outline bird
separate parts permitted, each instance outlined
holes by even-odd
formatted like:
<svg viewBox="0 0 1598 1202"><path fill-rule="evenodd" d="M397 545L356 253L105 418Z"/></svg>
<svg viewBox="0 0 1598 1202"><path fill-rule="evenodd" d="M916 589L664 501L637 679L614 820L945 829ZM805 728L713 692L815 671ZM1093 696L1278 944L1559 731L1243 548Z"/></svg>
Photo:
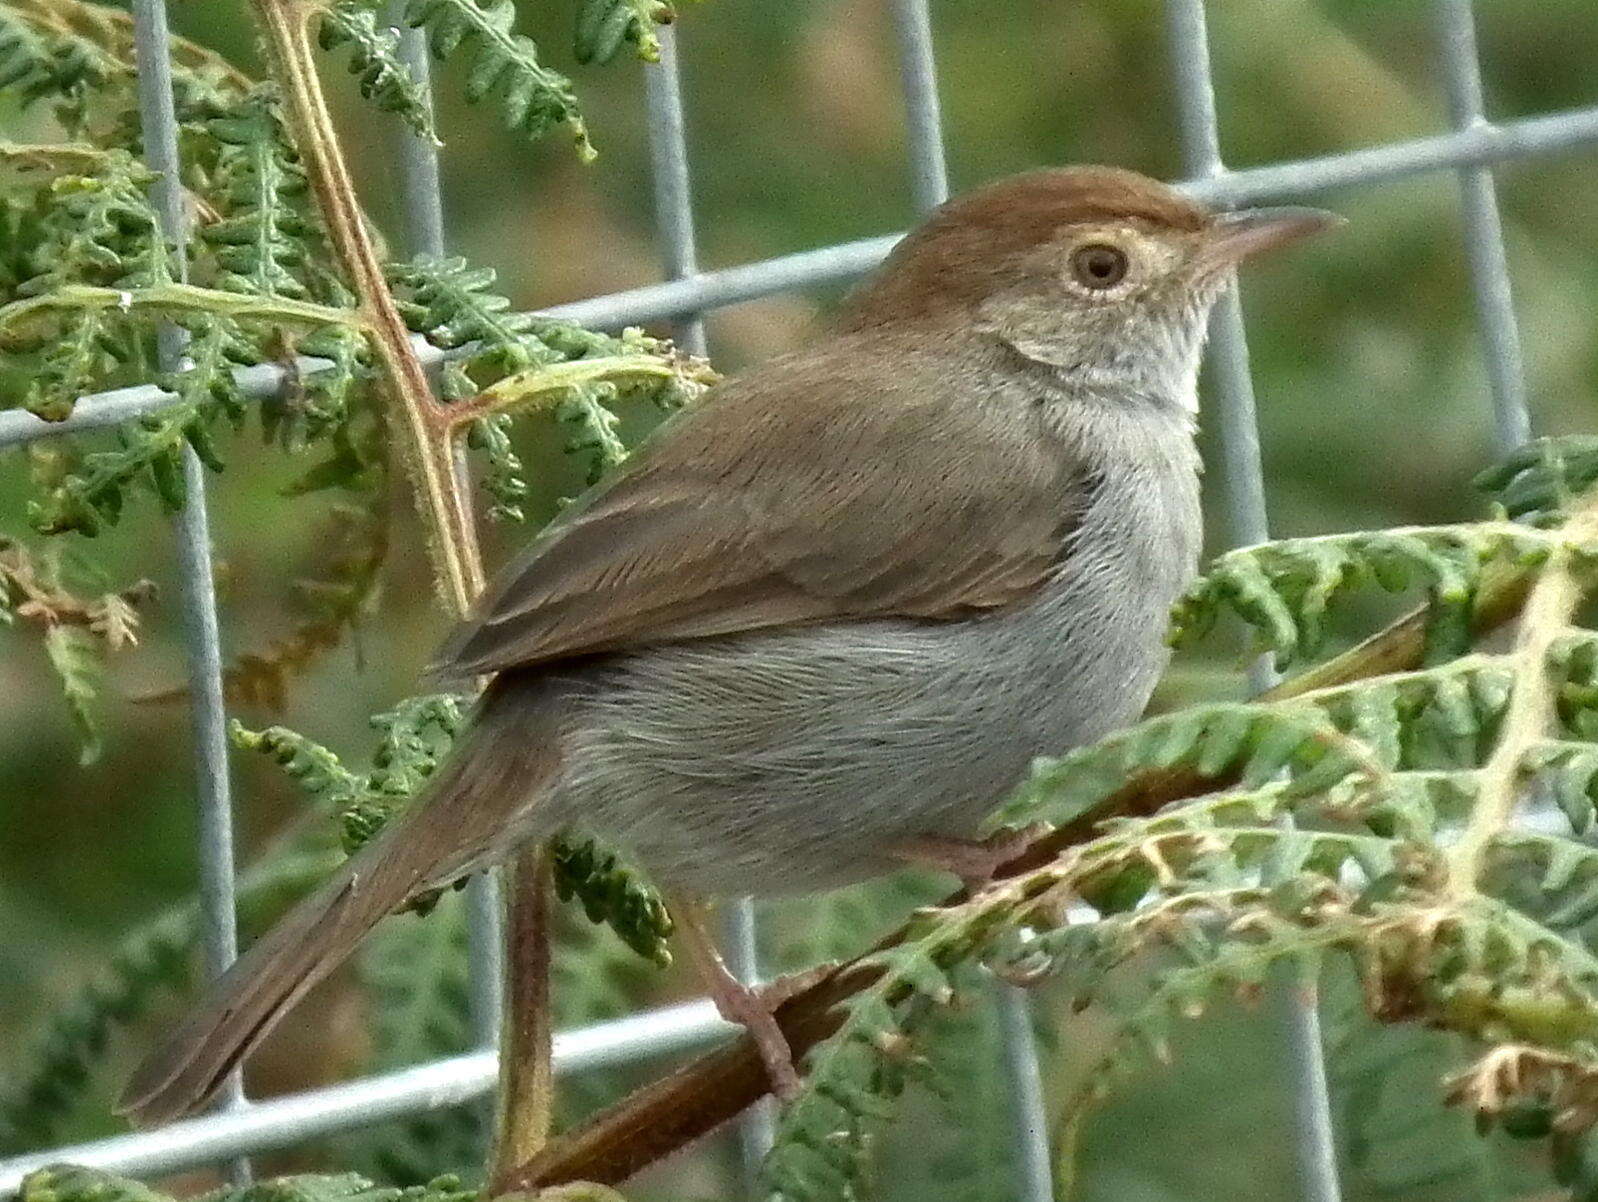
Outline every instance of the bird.
<svg viewBox="0 0 1598 1202"><path fill-rule="evenodd" d="M1210 311L1244 259L1328 229L1332 214L1299 207L1212 211L1173 188L1125 169L1082 166L1040 169L990 183L944 204L901 240L809 344L723 381L662 425L612 474L572 503L502 569L445 643L434 666L445 678L489 680L450 756L403 814L258 941L132 1076L120 1109L147 1125L201 1109L275 1023L392 911L561 832L583 832L621 848L661 886L720 1012L750 1031L777 1093L791 1097L800 1079L771 1012L775 995L742 986L720 964L703 922L709 899L813 893L921 862L977 878L1010 850L973 837L1037 757L1089 743L1138 718L1166 662L1167 611L1195 576L1201 547L1197 379Z"/></svg>

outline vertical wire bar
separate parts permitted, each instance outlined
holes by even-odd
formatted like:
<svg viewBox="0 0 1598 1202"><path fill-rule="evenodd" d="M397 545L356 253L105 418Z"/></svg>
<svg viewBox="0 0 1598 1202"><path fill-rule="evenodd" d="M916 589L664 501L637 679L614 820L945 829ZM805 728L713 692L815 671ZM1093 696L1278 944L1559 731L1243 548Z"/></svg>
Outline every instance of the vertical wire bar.
<svg viewBox="0 0 1598 1202"><path fill-rule="evenodd" d="M904 96L913 201L919 214L930 212L948 197L948 183L932 33L927 0L893 0L891 8ZM995 980L993 987L1001 1026L1004 1066L1012 1091L1014 1146L1021 1202L1050 1202L1054 1195L1047 1117L1029 996L1024 989Z"/></svg>
<svg viewBox="0 0 1598 1202"><path fill-rule="evenodd" d="M1268 533L1256 406L1240 299L1235 285L1217 306L1212 319L1210 365L1219 394L1223 472L1231 538L1234 546L1263 541ZM1296 1156L1303 1196L1313 1202L1338 1202L1341 1195L1316 987L1312 982L1297 982L1283 992L1288 1057L1292 1068ZM1167 27L1178 105L1179 132L1187 173L1194 178L1220 176L1226 171L1220 152L1218 122L1203 0L1166 0ZM1263 657L1251 670L1251 683L1258 689L1270 684L1273 673Z"/></svg>
<svg viewBox="0 0 1598 1202"><path fill-rule="evenodd" d="M751 987L761 982L755 909L751 898L741 898L730 904L725 916L722 937L726 961L730 970L739 981ZM758 1101L740 1120L738 1126L738 1144L744 1182L750 1198L757 1198L762 1165L775 1140L777 1113L775 1100L766 1096Z"/></svg>
<svg viewBox="0 0 1598 1202"><path fill-rule="evenodd" d="M698 273L697 249L676 33L672 25L659 25L660 60L644 70L648 136L656 223L666 279L689 279ZM729 969L744 985L757 985L761 979L755 911L751 900L743 897L728 907L721 938ZM739 1151L745 1184L754 1197L762 1163L774 1140L776 1113L771 1098L759 1101L740 1121L738 1129ZM705 355L707 346L704 322L697 313L678 323L674 332L678 343L692 354Z"/></svg>
<svg viewBox="0 0 1598 1202"><path fill-rule="evenodd" d="M186 501L174 523L183 588L182 609L192 715L198 830L200 933L205 972L210 977L220 976L238 955L232 819L220 641L212 562L205 470L193 448L185 445L181 455ZM138 98L146 164L157 174L150 193L165 236L172 244L178 275L186 280L185 227L171 64L171 47L164 0L134 0L133 11ZM176 369L182 358L183 332L168 326L159 336L162 369ZM230 1073L219 1094L218 1110L233 1110L245 1105L241 1070ZM237 1184L246 1183L251 1175L248 1160L241 1157L231 1163L228 1176Z"/></svg>
<svg viewBox="0 0 1598 1202"><path fill-rule="evenodd" d="M1516 318L1495 184L1491 170L1483 165L1459 168L1465 247L1493 408L1497 449L1504 453L1525 442L1531 436L1522 351ZM1454 129L1462 131L1485 125L1483 86L1470 0L1438 0L1435 9L1447 101Z"/></svg>
<svg viewBox="0 0 1598 1202"><path fill-rule="evenodd" d="M648 137L656 221L665 276L670 280L689 279L698 273L697 248L675 26L666 25L656 28L661 48L659 62L649 65L644 72L648 123ZM706 347L703 319L698 314L679 323L675 333L680 343L692 353L703 355Z"/></svg>
<svg viewBox="0 0 1598 1202"><path fill-rule="evenodd" d="M495 1046L499 1038L503 1006L504 934L499 871L491 868L470 878L466 890L469 981L468 1010L473 1033L480 1046ZM410 251L437 258L445 254L444 218L438 146L400 122L396 122L405 230ZM424 32L404 24L404 4L398 0L385 8L384 17L399 33L398 54L432 110L430 59ZM463 445L456 443L454 463L455 484L469 510L472 506L472 480Z"/></svg>
<svg viewBox="0 0 1598 1202"><path fill-rule="evenodd" d="M918 213L925 213L941 204L948 196L947 171L931 24L926 0L893 0L891 11L900 63L901 80L906 109L906 120L913 202Z"/></svg>

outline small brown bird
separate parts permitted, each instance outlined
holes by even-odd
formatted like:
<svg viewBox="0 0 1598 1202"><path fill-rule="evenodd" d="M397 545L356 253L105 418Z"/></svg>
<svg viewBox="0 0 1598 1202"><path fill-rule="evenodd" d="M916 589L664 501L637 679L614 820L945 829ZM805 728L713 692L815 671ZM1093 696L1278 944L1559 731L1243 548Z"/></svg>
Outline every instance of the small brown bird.
<svg viewBox="0 0 1598 1202"><path fill-rule="evenodd" d="M495 674L454 754L404 815L257 943L129 1084L122 1106L142 1121L165 1120L199 1107L287 1010L398 906L567 828L589 831L629 850L676 899L673 910L724 1014L750 1028L780 1093L798 1080L766 997L743 989L722 970L704 933L697 899L804 892L851 882L911 858L979 877L999 853L968 840L1035 758L1095 739L1138 716L1163 665L1167 609L1194 574L1201 535L1195 446L1196 378L1208 313L1241 259L1326 228L1330 215L1302 208L1211 214L1168 187L1123 170L1044 170L1001 181L945 205L899 244L820 341L724 383L667 424L610 478L567 509L501 574L446 646L437 666L456 678Z"/></svg>

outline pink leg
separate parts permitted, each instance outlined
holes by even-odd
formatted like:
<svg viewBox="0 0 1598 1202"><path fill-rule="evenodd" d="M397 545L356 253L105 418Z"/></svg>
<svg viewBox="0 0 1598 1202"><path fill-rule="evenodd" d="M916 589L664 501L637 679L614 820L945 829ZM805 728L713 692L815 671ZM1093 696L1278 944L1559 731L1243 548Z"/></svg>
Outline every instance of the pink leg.
<svg viewBox="0 0 1598 1202"><path fill-rule="evenodd" d="M915 836L901 843L890 851L891 857L909 863L949 872L960 878L968 894L974 895L990 883L998 869L1021 854L1030 843L1042 833L1042 827L1034 825L1015 830L1005 831L985 841L979 841L934 835Z"/></svg>
<svg viewBox="0 0 1598 1202"><path fill-rule="evenodd" d="M801 1091L801 1081L793 1060L792 1051L773 1015L775 1008L804 985L803 975L774 983L770 990L752 989L737 980L726 967L706 927L706 908L700 903L677 896L669 904L687 952L723 1019L744 1026L761 1056L774 1094L784 1102L791 1101Z"/></svg>

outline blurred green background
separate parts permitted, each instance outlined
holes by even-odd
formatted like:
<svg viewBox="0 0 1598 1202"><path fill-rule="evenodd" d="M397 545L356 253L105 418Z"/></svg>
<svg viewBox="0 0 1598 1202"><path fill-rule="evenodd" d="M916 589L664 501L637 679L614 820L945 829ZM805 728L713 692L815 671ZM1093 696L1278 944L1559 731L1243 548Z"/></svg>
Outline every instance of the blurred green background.
<svg viewBox="0 0 1598 1202"><path fill-rule="evenodd" d="M1274 532L1285 534L1451 519L1477 511L1467 481L1490 457L1490 413L1459 231L1457 181L1443 173L1317 198L1350 218L1347 230L1253 272L1244 289ZM126 701L182 678L171 538L149 503L89 551L114 583L149 575L163 587L142 646L115 662L104 758L85 770L42 650L26 631L0 643L0 1080L24 1066L41 1025L91 977L128 926L187 893L194 878L189 745L184 708ZM911 211L892 34L883 0L714 0L685 7L680 27L702 262L709 269L904 227ZM1180 174L1161 8L1155 0L932 0L951 173L955 190L1041 163L1111 162L1172 179ZM532 150L462 103L449 71L438 81L451 250L494 268L518 308L542 306L657 280L639 64L577 69L570 61L570 5L552 0L519 5L547 60L574 73L600 159L583 167L559 136ZM1411 0L1226 0L1210 5L1224 148L1233 167L1333 152L1432 133L1446 126L1429 5ZM1133 1066L1078 1132L1078 1197L1096 1202L1212 1202L1295 1197L1280 1015L1224 1001L1185 1030L1171 1066ZM1343 981L1332 980L1325 1010L1348 1198L1487 1199L1544 1197L1536 1156L1470 1136L1466 1119L1442 1111L1433 1081L1458 1050L1441 1037L1369 1027ZM1598 377L1598 173L1591 150L1507 165L1498 175L1537 432L1589 430ZM889 1200L1012 1196L1006 1086L992 1068L997 1028L983 1005L952 1016L951 1102L919 1092L882 1152L879 1195ZM259 650L293 624L291 581L319 562L317 503L280 501L275 491L302 466L241 437L213 491L226 647ZM357 643L326 656L298 685L283 716L241 712L253 726L277 719L356 757L371 743L365 718L415 689L417 670L442 632L414 523L405 515L384 592ZM1598 7L1589 0L1483 0L1477 7L1491 113L1505 119L1598 102ZM363 994L338 978L260 1056L255 1092L302 1087L360 1069L365 1048ZM823 902L762 907L770 960L784 964L863 943L927 884L909 881ZM712 358L729 370L800 342L832 295L772 297L711 316ZM391 145L339 66L327 70L366 202L398 247ZM736 1157L728 1140L711 1141L641 1178L632 1193L642 1199L734 1198ZM233 773L242 859L294 815L298 795L271 766L239 755ZM255 38L238 0L175 0L176 28L253 68ZM1046 990L1037 999L1051 1093L1095 1056L1095 1016L1056 1014ZM521 432L542 513L581 482L545 427ZM72 1137L115 1131L102 1105L144 1038L123 1036ZM1193 656L1177 662L1165 698L1239 687L1229 664ZM605 988L640 1006L689 996L686 977L637 969ZM11 452L0 471L0 535L25 530L23 461ZM269 1167L339 1164L336 1147L269 1159ZM1218 467L1207 480L1211 512L1221 513ZM495 535L501 550L525 536L512 528Z"/></svg>

